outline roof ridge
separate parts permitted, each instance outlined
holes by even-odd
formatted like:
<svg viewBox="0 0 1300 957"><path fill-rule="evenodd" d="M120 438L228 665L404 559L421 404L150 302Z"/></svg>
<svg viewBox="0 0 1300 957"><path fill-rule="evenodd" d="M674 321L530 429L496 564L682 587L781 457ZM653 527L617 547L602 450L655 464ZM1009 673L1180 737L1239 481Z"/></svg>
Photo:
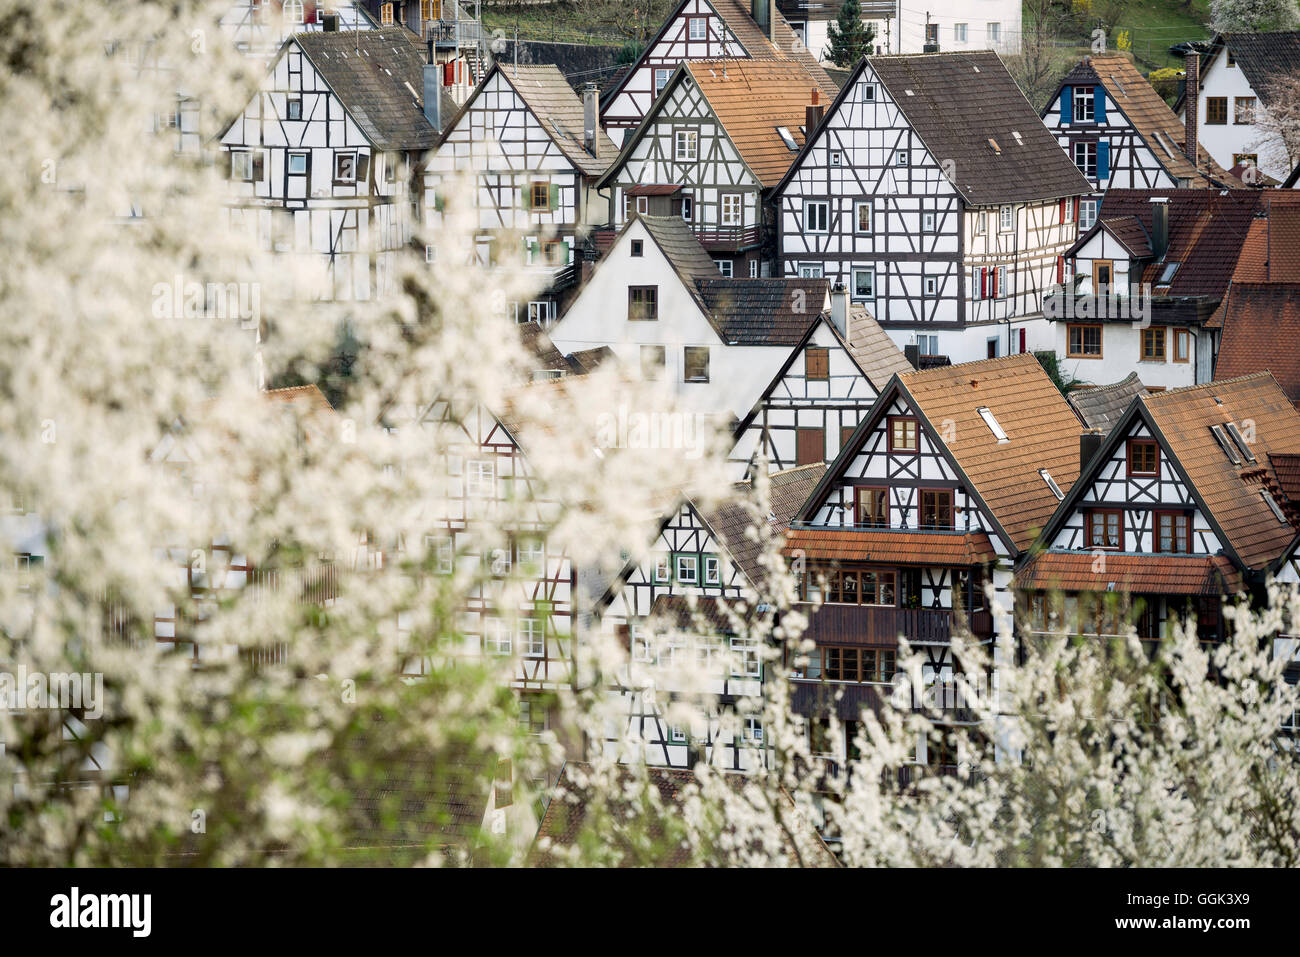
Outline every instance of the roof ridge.
<svg viewBox="0 0 1300 957"><path fill-rule="evenodd" d="M999 363L1009 367L1025 361L1020 357L1027 356L1038 362L1032 351L990 358L925 369L917 369L911 372L900 374L900 378L907 379L922 375L936 374L941 372L949 373L954 369L963 369L995 363Z"/></svg>
<svg viewBox="0 0 1300 957"><path fill-rule="evenodd" d="M1268 371L1260 371L1226 379L1216 380L1166 390L1162 392L1148 393L1140 398L1149 403L1153 400L1157 400L1172 395L1182 395L1198 390L1206 390L1235 384L1256 379L1273 378L1272 373Z"/></svg>

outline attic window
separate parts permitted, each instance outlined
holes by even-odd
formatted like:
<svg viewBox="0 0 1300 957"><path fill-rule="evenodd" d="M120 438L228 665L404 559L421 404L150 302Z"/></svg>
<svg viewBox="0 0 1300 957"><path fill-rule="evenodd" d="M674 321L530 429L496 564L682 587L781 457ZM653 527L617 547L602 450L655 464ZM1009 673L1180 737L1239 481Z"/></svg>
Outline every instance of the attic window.
<svg viewBox="0 0 1300 957"><path fill-rule="evenodd" d="M914 93L912 89L905 89L904 91L906 96L914 96Z"/></svg>
<svg viewBox="0 0 1300 957"><path fill-rule="evenodd" d="M1275 516L1281 523L1286 524L1287 520L1281 509L1269 491L1261 489L1260 494L1264 501Z"/></svg>
<svg viewBox="0 0 1300 957"><path fill-rule="evenodd" d="M1023 140L1021 134L1017 131L1012 131L1012 135L1018 145L1024 145Z"/></svg>
<svg viewBox="0 0 1300 957"><path fill-rule="evenodd" d="M776 131L786 146L791 151L797 151L799 147L787 127L775 127Z"/></svg>
<svg viewBox="0 0 1300 957"><path fill-rule="evenodd" d="M991 137L987 139L987 142L990 147L995 153L1000 155L1001 149L998 143L994 138Z"/></svg>
<svg viewBox="0 0 1300 957"><path fill-rule="evenodd" d="M1039 469L1039 473L1058 501L1063 500L1064 496L1062 491L1057 483L1046 469Z"/></svg>
<svg viewBox="0 0 1300 957"><path fill-rule="evenodd" d="M1180 262L1167 262L1164 267L1157 282L1157 285L1166 285L1170 284L1180 265Z"/></svg>
<svg viewBox="0 0 1300 957"><path fill-rule="evenodd" d="M1242 465L1242 460L1225 431L1220 425L1214 425L1210 427L1213 435L1220 446L1233 465L1238 466Z"/></svg>
<svg viewBox="0 0 1300 957"><path fill-rule="evenodd" d="M1225 423L1225 428L1246 461L1252 463L1256 463L1256 458L1242 434L1235 423Z"/></svg>
<svg viewBox="0 0 1300 957"><path fill-rule="evenodd" d="M978 407L976 410L997 439L999 444L1008 442L1009 438L1007 434L988 407Z"/></svg>

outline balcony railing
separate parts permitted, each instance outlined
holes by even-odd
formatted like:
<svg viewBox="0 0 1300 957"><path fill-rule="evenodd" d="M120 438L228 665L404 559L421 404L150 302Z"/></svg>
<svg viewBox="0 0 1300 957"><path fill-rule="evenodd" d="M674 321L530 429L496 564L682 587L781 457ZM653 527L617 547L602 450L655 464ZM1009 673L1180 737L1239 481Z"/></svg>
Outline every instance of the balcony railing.
<svg viewBox="0 0 1300 957"><path fill-rule="evenodd" d="M479 21L472 19L430 21L426 23L426 39L432 39L437 49L456 49L469 46L477 45L481 37L482 30Z"/></svg>
<svg viewBox="0 0 1300 957"><path fill-rule="evenodd" d="M759 244L761 234L758 226L743 227L723 227L709 224L695 227L694 231L697 238L702 245L718 248L722 247L735 248Z"/></svg>
<svg viewBox="0 0 1300 957"><path fill-rule="evenodd" d="M953 611L945 609L911 608L826 603L811 613L807 636L818 642L856 644L888 647L893 645L901 635L912 642L945 643L950 641L953 628ZM967 614L971 631L975 636L984 637L992 634L992 614L985 609Z"/></svg>

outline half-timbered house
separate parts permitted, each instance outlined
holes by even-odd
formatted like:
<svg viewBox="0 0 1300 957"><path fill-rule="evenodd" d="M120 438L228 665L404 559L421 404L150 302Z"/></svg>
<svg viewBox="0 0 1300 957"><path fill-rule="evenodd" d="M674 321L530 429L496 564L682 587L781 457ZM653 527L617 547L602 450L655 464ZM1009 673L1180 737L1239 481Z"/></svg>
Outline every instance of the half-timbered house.
<svg viewBox="0 0 1300 957"><path fill-rule="evenodd" d="M326 287L306 292L327 299L369 299L389 292L394 258L411 240L412 181L438 132L425 114L425 62L409 32L391 27L373 31L329 32L295 35L284 44L260 90L220 136L221 160L231 180L230 216L235 229L248 229L265 246L290 258L323 260L328 276Z"/></svg>
<svg viewBox="0 0 1300 957"><path fill-rule="evenodd" d="M1201 146L1194 161L1187 152L1187 130L1126 54L1114 53L1087 56L1064 77L1060 87L1042 112L1043 121L1056 136L1059 144L1093 186L1093 195L1080 201L1079 228L1088 229L1095 223L1102 198L1107 189L1222 188L1241 187L1241 182L1218 165Z"/></svg>
<svg viewBox="0 0 1300 957"><path fill-rule="evenodd" d="M289 37L297 34L321 32L371 30L378 26L377 18L372 17L361 0L332 0L322 3L315 0L236 0L221 17L221 28L230 38L236 48L248 56L270 61Z"/></svg>
<svg viewBox="0 0 1300 957"><path fill-rule="evenodd" d="M382 26L402 26L431 51L431 61L439 67L441 81L450 97L457 103L462 103L484 74L489 63L488 37L484 35L481 24L481 10L479 0L363 0L372 17Z"/></svg>
<svg viewBox="0 0 1300 957"><path fill-rule="evenodd" d="M558 350L568 355L598 346L608 346L627 368L640 371L644 379L662 379L685 409L699 414L727 415L732 422L746 416L778 371L830 303L825 281L795 279L725 279L682 218L632 215L550 335Z"/></svg>
<svg viewBox="0 0 1300 957"><path fill-rule="evenodd" d="M823 92L801 63L791 60L716 60L687 62L675 71L639 126L629 135L618 158L598 183L611 191L613 222L620 225L636 213L664 214L659 205L686 221L715 258L724 276L767 276L771 266L773 222L764 197L786 171L803 141L805 128L820 117Z"/></svg>
<svg viewBox="0 0 1300 957"><path fill-rule="evenodd" d="M577 282L582 241L590 228L608 223L609 202L597 193L594 184L618 153L597 122L597 91L591 86L580 100L555 65L504 66L496 63L449 123L425 166L424 199L426 221L435 229L442 219L444 204L469 196L478 214L476 258L481 262L515 270L521 266L536 277L537 295L527 303L511 302L506 305L514 320L549 325L556 318L556 297ZM426 258L436 263L438 252L431 247Z"/></svg>
<svg viewBox="0 0 1300 957"><path fill-rule="evenodd" d="M1085 436L1081 443L1082 475L1040 535L1041 549L1017 572L1017 586L1031 596L1019 606L1024 613L1023 630L1119 636L1132 623L1141 639L1160 639L1174 623L1192 616L1204 641L1223 637L1221 603L1227 597L1259 591L1268 575L1277 570L1296 536L1284 493L1300 444L1300 414L1269 374L1263 373L1136 397L1121 421L1105 437Z"/></svg>
<svg viewBox="0 0 1300 957"><path fill-rule="evenodd" d="M797 344L749 413L736 427L737 438L728 458L739 479L748 479L764 460L768 471L776 472L820 462L828 464L837 457L843 443L870 408L881 387L895 374L911 371L912 365L865 310L849 308L846 290L831 292L832 307L810 327L803 341Z"/></svg>
<svg viewBox="0 0 1300 957"><path fill-rule="evenodd" d="M1057 145L995 52L864 57L773 192L778 221L780 257L784 275L822 276L847 286L854 301L863 304L900 345L915 344L922 355L945 355L957 362L1047 347L1051 333L1041 313L1043 293L1057 280L1059 258L1077 238L1076 201L1092 188Z"/></svg>
<svg viewBox="0 0 1300 957"><path fill-rule="evenodd" d="M783 550L802 569L802 600L821 605L811 612L807 637L818 645L795 685L791 701L800 713L817 720L832 706L842 720L858 720L861 707L879 709L895 676L900 636L924 656L923 680L948 683L961 664L952 661L951 636L961 626L984 645L1011 623L1014 565L1034 541L1078 476L1080 424L1034 355L1017 355L895 375L791 523ZM916 759L923 764L952 765L948 755L927 755L921 743ZM956 707L951 719L963 720Z"/></svg>
<svg viewBox="0 0 1300 957"><path fill-rule="evenodd" d="M684 62L720 59L765 61L786 60L800 63L828 101L838 89L769 0L681 0L634 64L619 74L605 92L600 119L620 147L626 145L626 136L639 125L676 70Z"/></svg>
<svg viewBox="0 0 1300 957"><path fill-rule="evenodd" d="M625 729L641 747L641 755L648 764L687 768L700 761L730 770L751 771L764 765L761 719L738 714L738 733L720 731L721 712L735 708L737 699L760 694L763 671L760 655L740 624L766 612L762 605L766 575L759 558L762 546L746 532L762 520L779 534L826 469L821 462L769 475L768 513L762 514L752 483L739 483L726 500L708 503L688 494L679 494L650 546L627 563L595 605L601 628L620 637L629 653L627 669L617 677L610 692L627 708L628 724L606 747L618 749ZM705 662L715 665L704 691L697 689L697 676L676 674L673 669ZM690 718L676 723L666 713L675 701Z"/></svg>

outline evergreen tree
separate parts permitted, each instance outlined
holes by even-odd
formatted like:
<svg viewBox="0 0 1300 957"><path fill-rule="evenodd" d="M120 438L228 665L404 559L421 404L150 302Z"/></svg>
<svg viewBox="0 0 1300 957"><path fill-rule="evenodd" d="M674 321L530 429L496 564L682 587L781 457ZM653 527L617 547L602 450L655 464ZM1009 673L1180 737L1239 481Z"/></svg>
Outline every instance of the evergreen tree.
<svg viewBox="0 0 1300 957"><path fill-rule="evenodd" d="M852 68L861 57L870 53L875 35L875 26L863 23L859 0L844 0L835 23L828 27L829 45L827 51L827 58L840 68Z"/></svg>

